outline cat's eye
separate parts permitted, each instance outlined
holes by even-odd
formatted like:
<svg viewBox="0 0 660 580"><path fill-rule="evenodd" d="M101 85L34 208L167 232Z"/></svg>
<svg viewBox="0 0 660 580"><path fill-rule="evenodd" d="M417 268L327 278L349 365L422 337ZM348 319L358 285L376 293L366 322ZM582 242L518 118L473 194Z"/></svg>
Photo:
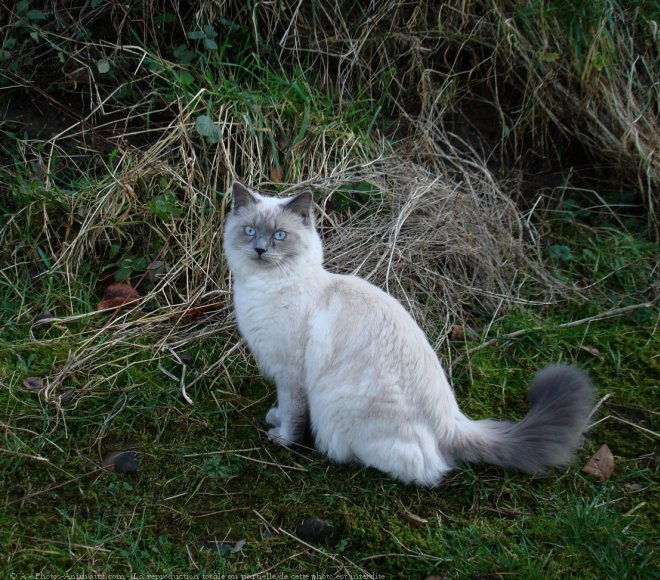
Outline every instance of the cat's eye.
<svg viewBox="0 0 660 580"><path fill-rule="evenodd" d="M280 241L285 240L287 233L281 230L277 230L273 235L274 239Z"/></svg>
<svg viewBox="0 0 660 580"><path fill-rule="evenodd" d="M253 227L249 226L245 226L244 229L244 234L251 237L255 235L256 231Z"/></svg>

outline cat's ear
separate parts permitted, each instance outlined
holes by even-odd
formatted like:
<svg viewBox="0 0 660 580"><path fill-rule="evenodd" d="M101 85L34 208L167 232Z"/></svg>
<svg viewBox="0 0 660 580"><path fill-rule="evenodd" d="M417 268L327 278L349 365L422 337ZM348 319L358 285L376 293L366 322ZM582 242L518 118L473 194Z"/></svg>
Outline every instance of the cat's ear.
<svg viewBox="0 0 660 580"><path fill-rule="evenodd" d="M304 224L307 225L313 221L313 200L311 192L303 192L287 203L284 207L287 210L293 212L293 213L302 217Z"/></svg>
<svg viewBox="0 0 660 580"><path fill-rule="evenodd" d="M253 193L244 185L238 181L234 181L232 185L232 192L233 202L232 209L235 210L257 203L257 199Z"/></svg>

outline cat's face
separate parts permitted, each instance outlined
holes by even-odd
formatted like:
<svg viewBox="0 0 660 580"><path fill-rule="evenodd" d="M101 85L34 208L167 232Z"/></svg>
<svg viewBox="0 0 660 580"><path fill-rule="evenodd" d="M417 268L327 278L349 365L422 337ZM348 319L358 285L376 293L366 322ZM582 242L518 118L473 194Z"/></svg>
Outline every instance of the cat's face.
<svg viewBox="0 0 660 580"><path fill-rule="evenodd" d="M233 206L225 225L224 246L233 272L239 267L262 268L277 267L284 269L295 266L299 262L309 258L315 261L320 248L320 242L314 226L312 198L310 193L303 193L293 198L279 198L263 196L248 189L236 181L232 187L233 199Z"/></svg>

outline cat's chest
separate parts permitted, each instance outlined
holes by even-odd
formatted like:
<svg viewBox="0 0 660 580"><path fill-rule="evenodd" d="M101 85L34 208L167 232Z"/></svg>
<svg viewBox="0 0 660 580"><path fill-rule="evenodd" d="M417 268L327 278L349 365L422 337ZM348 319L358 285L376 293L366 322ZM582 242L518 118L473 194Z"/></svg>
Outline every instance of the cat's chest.
<svg viewBox="0 0 660 580"><path fill-rule="evenodd" d="M304 341L305 311L300 295L283 292L265 292L261 289L237 286L234 290L234 306L239 330L262 367L277 360L298 356L301 346Z"/></svg>

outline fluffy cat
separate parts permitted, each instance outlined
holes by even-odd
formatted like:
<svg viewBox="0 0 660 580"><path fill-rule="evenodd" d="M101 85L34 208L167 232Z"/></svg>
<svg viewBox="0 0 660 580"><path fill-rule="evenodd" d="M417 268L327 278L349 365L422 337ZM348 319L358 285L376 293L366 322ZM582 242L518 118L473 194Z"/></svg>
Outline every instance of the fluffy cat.
<svg viewBox="0 0 660 580"><path fill-rule="evenodd" d="M397 300L359 277L332 274L323 268L322 242L315 228L311 193L288 198L265 197L236 182L233 186L233 207L225 223L224 250L233 278L234 307L239 328L263 374L276 382L278 403L266 414L270 438L286 446L302 441L308 421L318 449L337 462L358 462L378 469L403 482L436 487L458 458L471 462L486 462L534 474L568 462L580 443L592 406L593 392L586 374L572 366L552 365L539 372L529 390L530 411L521 422L470 419L461 412L437 356L413 318Z"/></svg>

